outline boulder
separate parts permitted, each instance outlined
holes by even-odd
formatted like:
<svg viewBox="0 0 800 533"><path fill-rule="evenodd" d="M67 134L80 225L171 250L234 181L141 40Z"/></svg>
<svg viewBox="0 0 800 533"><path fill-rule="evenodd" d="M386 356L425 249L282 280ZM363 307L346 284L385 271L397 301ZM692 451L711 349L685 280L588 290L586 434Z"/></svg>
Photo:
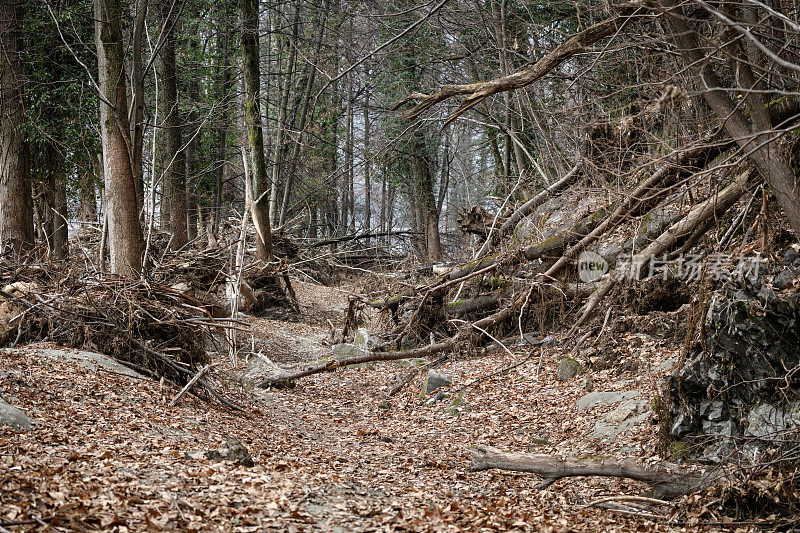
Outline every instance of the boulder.
<svg viewBox="0 0 800 533"><path fill-rule="evenodd" d="M340 343L332 346L332 353L333 357L337 359L341 359L363 355L369 354L369 352L353 344L345 343Z"/></svg>
<svg viewBox="0 0 800 533"><path fill-rule="evenodd" d="M668 379L668 396L669 417L664 417L670 436L675 439L702 440L706 447L704 459L722 458L733 449L732 442L736 436L750 437L747 450L739 457L746 460L760 456L760 450L792 439L791 433L800 433L800 404L795 392L800 386L800 374L790 371L800 365L800 297L796 289L787 282L792 269L783 269L768 283L763 274L747 276L727 282L712 294L705 320L705 336L703 344L698 343L681 368L677 368Z"/></svg>
<svg viewBox="0 0 800 533"><path fill-rule="evenodd" d="M0 399L0 425L6 425L17 431L29 431L33 429L33 424L23 411L11 405L1 398Z"/></svg>
<svg viewBox="0 0 800 533"><path fill-rule="evenodd" d="M580 362L571 358L565 358L560 361L557 368L557 379L560 381L567 381L575 377L584 370Z"/></svg>
<svg viewBox="0 0 800 533"><path fill-rule="evenodd" d="M583 411L593 407L612 404L634 399L640 397L641 393L635 390L630 391L614 392L590 392L579 399L576 404L578 411Z"/></svg>
<svg viewBox="0 0 800 533"><path fill-rule="evenodd" d="M428 373L425 384L425 396L436 390L442 387L448 386L452 384L452 380L447 376L432 370L431 369Z"/></svg>
<svg viewBox="0 0 800 533"><path fill-rule="evenodd" d="M623 402L596 422L591 436L595 438L615 438L620 434L646 421L651 415L647 402L640 400L628 400Z"/></svg>

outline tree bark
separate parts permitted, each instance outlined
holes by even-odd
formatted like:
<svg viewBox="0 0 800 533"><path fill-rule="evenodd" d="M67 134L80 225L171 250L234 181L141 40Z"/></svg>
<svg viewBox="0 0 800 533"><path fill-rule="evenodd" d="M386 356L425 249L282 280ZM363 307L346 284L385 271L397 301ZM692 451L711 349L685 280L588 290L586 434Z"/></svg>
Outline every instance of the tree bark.
<svg viewBox="0 0 800 533"><path fill-rule="evenodd" d="M265 164L263 134L259 100L260 96L259 35L258 0L238 0L239 10L242 25L241 38L245 92L245 117L250 159L253 171L252 181L254 201L252 205L254 223L256 230L256 248L258 257L265 261L271 261L273 254L271 229L268 204L270 187Z"/></svg>
<svg viewBox="0 0 800 533"><path fill-rule="evenodd" d="M164 119L163 125L165 132L164 138L163 163L165 178L169 183L169 211L171 238L171 249L177 250L185 246L188 241L187 224L186 171L185 152L183 147L181 119L179 109L177 81L178 82L176 59L177 8L172 0L161 0L161 15L165 36L160 54L162 86L162 115Z"/></svg>
<svg viewBox="0 0 800 533"><path fill-rule="evenodd" d="M17 0L4 0L0 5L0 253L10 250L17 255L33 247L34 240L32 189L28 163L28 148L22 128L25 119L24 108L24 90L25 82L22 55L23 39L21 2Z"/></svg>
<svg viewBox="0 0 800 533"><path fill-rule="evenodd" d="M130 119L132 123L133 167L134 178L136 182L138 208L140 212L144 202L143 152L144 140L144 82L145 74L143 70L143 45L142 41L148 5L148 0L140 0L136 5L136 11L132 39L132 71L131 75L132 85L132 97Z"/></svg>
<svg viewBox="0 0 800 533"><path fill-rule="evenodd" d="M136 276L140 274L143 248L142 232L138 217L135 178L132 169L131 148L129 135L130 129L127 116L128 105L121 21L121 6L119 0L94 0L96 46L98 54L99 82L101 94L100 108L105 182L105 207L108 218L111 272L125 276Z"/></svg>

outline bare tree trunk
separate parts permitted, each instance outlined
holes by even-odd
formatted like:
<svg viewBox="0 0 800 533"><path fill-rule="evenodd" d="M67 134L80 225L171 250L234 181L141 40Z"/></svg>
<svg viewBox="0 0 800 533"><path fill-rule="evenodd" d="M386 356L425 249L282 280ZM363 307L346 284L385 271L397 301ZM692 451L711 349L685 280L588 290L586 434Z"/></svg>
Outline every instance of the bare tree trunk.
<svg viewBox="0 0 800 533"><path fill-rule="evenodd" d="M143 151L144 139L144 88L143 55L143 45L142 40L148 5L148 0L139 0L136 6L136 14L134 24L132 40L132 71L131 75L132 85L132 107L130 117L132 123L133 167L134 178L136 182L138 207L140 211L144 203Z"/></svg>
<svg viewBox="0 0 800 533"><path fill-rule="evenodd" d="M197 130L200 126L197 109L200 98L199 76L191 76L188 83L188 94L190 106L187 121L191 137L187 144L185 157L186 165L186 182L187 192L186 196L187 206L187 237L189 241L194 241L198 235L198 223L199 215L197 197L197 149L200 144L201 132ZM199 44L197 32L192 32L189 44L191 57L198 57Z"/></svg>
<svg viewBox="0 0 800 533"><path fill-rule="evenodd" d="M18 254L32 247L34 242L32 192L28 163L28 149L22 128L25 119L24 110L24 72L21 54L23 45L21 4L19 0L3 0L0 4L0 252L5 252L9 249Z"/></svg>
<svg viewBox="0 0 800 533"><path fill-rule="evenodd" d="M276 139L273 151L273 155L269 204L269 215L272 225L278 222L278 204L279 186L282 179L283 158L285 133L287 125L288 108L293 77L293 71L296 58L300 11L299 2L295 2L292 28L291 43L289 36L285 38L286 47L289 51L283 83L278 104L278 118Z"/></svg>
<svg viewBox="0 0 800 533"><path fill-rule="evenodd" d="M230 38L227 26L229 21L226 17L218 22L221 27L217 34L217 48L219 52L217 79L217 99L221 102L220 113L216 129L216 167L214 175L211 235L215 236L219 228L223 202L222 193L227 158L228 114L230 107L230 94L232 86L231 72L228 64L230 60L229 53L229 46Z"/></svg>
<svg viewBox="0 0 800 533"><path fill-rule="evenodd" d="M253 191L254 201L252 206L254 223L256 230L256 247L259 258L265 261L271 261L273 254L268 202L269 186L265 164L263 134L259 101L260 97L259 37L258 0L239 0L239 11L242 24L241 39L245 93L245 118L249 150L253 173Z"/></svg>
<svg viewBox="0 0 800 533"><path fill-rule="evenodd" d="M672 31L672 38L679 48L699 86L704 88L703 97L723 124L727 132L741 147L765 179L778 201L796 235L800 238L800 188L787 162L786 157L775 143L770 141L771 124L768 111L762 95L754 91L756 83L746 60L742 58L736 65L748 95L746 101L752 123L746 118L724 89L724 85L711 68L703 68L706 56L700 47L696 33L689 25L679 11L674 11L678 3L672 0L663 0L661 3Z"/></svg>
<svg viewBox="0 0 800 533"><path fill-rule="evenodd" d="M182 136L182 127L177 92L176 46L177 4L171 0L161 0L161 16L165 33L164 41L160 54L162 86L162 114L164 118L165 139L163 157L165 180L169 182L169 212L172 250L176 250L185 246L188 240L187 227L187 208L185 171L186 167Z"/></svg>
<svg viewBox="0 0 800 533"><path fill-rule="evenodd" d="M64 259L68 257L69 251L68 239L69 235L68 224L67 220L68 216L67 191L66 183L62 174L62 180L57 183L54 198L54 219L53 248L54 258L59 259Z"/></svg>
<svg viewBox="0 0 800 533"><path fill-rule="evenodd" d="M135 181L132 169L131 148L129 135L130 129L127 116L128 105L121 25L121 6L119 0L94 0L94 7L96 44L98 55L99 79L102 98L100 103L101 119L101 137L102 141L105 179L105 207L108 218L111 272L125 276L134 276L140 274L143 248L142 232L138 216Z"/></svg>
<svg viewBox="0 0 800 533"><path fill-rule="evenodd" d="M369 110L370 100L370 90L368 85L365 90L363 115L364 125L364 147L363 151L364 165L364 189L365 193L364 222L364 228L366 232L370 232L372 228L371 224L372 196L371 191L372 187L371 170L371 157L370 153L371 127ZM366 78L369 70L365 69ZM370 243L368 238L367 243Z"/></svg>
<svg viewBox="0 0 800 533"><path fill-rule="evenodd" d="M354 193L354 114L353 97L354 93L353 88L354 83L353 78L353 73L348 74L347 93L346 120L345 158L346 176L347 204L349 220L348 228L350 233L355 230L355 211L354 206L355 202ZM351 38L352 36L352 26L351 28Z"/></svg>

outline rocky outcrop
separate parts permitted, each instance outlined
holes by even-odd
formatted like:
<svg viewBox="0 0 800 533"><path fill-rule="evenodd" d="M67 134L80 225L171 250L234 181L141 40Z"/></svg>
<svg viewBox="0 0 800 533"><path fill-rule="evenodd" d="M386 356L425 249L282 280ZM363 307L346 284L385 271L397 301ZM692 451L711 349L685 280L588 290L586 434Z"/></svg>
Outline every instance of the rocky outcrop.
<svg viewBox="0 0 800 533"><path fill-rule="evenodd" d="M705 438L704 458L714 461L724 459L736 451L739 458L756 459L767 444L790 439L800 431L800 323L799 294L793 282L798 273L792 266L779 264L764 275L730 282L712 295L705 319L705 337L703 342L669 378L668 387L670 406L668 423L670 436L674 438Z"/></svg>

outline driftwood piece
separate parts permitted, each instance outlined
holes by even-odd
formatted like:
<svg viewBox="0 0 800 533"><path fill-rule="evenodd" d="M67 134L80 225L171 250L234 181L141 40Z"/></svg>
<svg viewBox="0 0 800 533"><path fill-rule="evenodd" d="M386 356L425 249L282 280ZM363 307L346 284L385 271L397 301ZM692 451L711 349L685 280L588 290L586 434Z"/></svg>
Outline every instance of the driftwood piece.
<svg viewBox="0 0 800 533"><path fill-rule="evenodd" d="M572 456L560 457L538 454L504 452L488 446L478 446L471 449L471 462L468 470L475 472L493 469L532 473L543 477L546 485L564 477L594 476L626 478L644 482L652 486L652 497L660 499L671 499L709 487L723 478L723 473L720 469L707 470L692 470L684 466L666 462L644 465L631 458L627 459L617 459L598 457L578 457Z"/></svg>

